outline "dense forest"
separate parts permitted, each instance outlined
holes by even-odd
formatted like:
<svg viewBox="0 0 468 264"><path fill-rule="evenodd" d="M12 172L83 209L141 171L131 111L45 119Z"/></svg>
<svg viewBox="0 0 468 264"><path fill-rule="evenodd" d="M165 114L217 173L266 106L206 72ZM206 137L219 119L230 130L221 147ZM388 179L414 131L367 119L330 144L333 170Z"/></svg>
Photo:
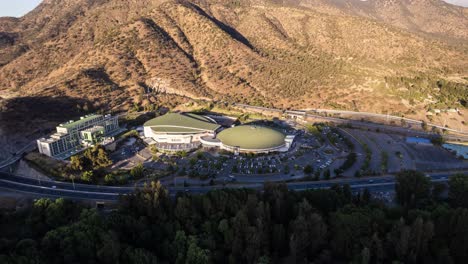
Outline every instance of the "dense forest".
<svg viewBox="0 0 468 264"><path fill-rule="evenodd" d="M167 263L445 263L465 263L468 258L468 176L458 175L451 178L448 185L431 183L424 174L407 170L397 175L396 194L396 204L387 205L372 197L368 191L358 193L352 192L349 186L335 186L329 190L289 191L284 184L266 184L263 192L242 189L213 191L205 195L190 195L183 193L173 197L158 183L153 183L131 195L122 197L116 210L108 211L97 210L78 203L62 199L39 199L29 209L13 212L3 211L0 215L0 263Z"/></svg>

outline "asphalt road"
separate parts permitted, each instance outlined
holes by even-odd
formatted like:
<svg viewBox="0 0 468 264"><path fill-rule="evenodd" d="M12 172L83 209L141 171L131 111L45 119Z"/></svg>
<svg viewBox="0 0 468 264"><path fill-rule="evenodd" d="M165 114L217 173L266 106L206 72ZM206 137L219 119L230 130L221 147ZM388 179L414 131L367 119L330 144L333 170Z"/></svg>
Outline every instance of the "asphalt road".
<svg viewBox="0 0 468 264"><path fill-rule="evenodd" d="M430 136L435 134L409 128L398 126L391 126L383 124L373 123L349 119L334 117L321 116L320 113L333 114L344 114L357 117L377 117L385 119L400 121L402 118L408 124L419 126L421 125L421 121L400 117L388 115L365 112L359 112L339 110L317 109L309 109L308 111L300 110L295 110L285 111L286 114L290 113L299 116L304 116L305 119L312 118L339 123L348 124L358 127L377 129L384 131L395 132L410 135L414 135L424 137ZM440 126L436 124L427 123L429 128L436 127L440 129L444 129L451 132L458 133L456 134L446 134L442 136L447 140L462 141L468 141L468 131L461 131ZM282 112L278 109L254 106L243 104L234 104L241 108L261 111Z"/></svg>
<svg viewBox="0 0 468 264"><path fill-rule="evenodd" d="M25 193L40 197L61 197L78 200L107 201L115 201L119 199L119 196L131 193L135 191L136 187L118 187L76 184L53 181L40 181L0 172L0 188L6 189L18 192ZM386 191L390 192L394 190L395 180L393 175L379 177L351 179L338 179L330 181L308 182L287 183L289 189L297 191L312 189L320 189L329 188L336 184L349 184L354 191L368 189L372 192L379 192ZM170 194L174 195L179 192L184 192L194 194L201 194L206 193L212 190L228 188L248 188L258 190L263 189L263 184L243 184L241 185L230 185L226 187L220 186L182 187L168 187ZM446 182L453 173L435 173L427 175L434 182ZM468 171L463 173L468 176Z"/></svg>

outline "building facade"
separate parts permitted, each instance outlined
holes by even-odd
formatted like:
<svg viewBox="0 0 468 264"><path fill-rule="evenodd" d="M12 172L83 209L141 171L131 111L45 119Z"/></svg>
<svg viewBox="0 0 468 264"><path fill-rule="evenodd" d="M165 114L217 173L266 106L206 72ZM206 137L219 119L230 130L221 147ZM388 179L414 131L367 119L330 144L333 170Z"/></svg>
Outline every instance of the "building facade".
<svg viewBox="0 0 468 264"><path fill-rule="evenodd" d="M200 146L200 141L202 137L210 136L214 137L217 131L221 126L219 125L213 120L207 117L188 113L171 113L152 119L144 124L144 136L151 139L158 149L171 152L182 151L190 151Z"/></svg>
<svg viewBox="0 0 468 264"><path fill-rule="evenodd" d="M94 114L81 117L80 119L75 121L71 120L56 127L56 133L52 134L49 138L42 138L37 141L39 152L45 155L56 158L63 159L67 158L84 147L90 146L101 142L104 137L112 136L112 134L120 130L118 121L118 117L109 115L96 115Z"/></svg>
<svg viewBox="0 0 468 264"><path fill-rule="evenodd" d="M202 146L208 148L218 148L232 152L236 154L243 153L257 153L286 152L292 147L295 135L286 135L280 131L268 127L249 125L244 125L228 128L223 130L221 126L211 118L188 113L171 113L153 119L145 123L143 128L146 143L155 145L157 149L168 152L189 151L193 150Z"/></svg>
<svg viewBox="0 0 468 264"><path fill-rule="evenodd" d="M242 125L236 127L225 129L218 134L216 138L210 137L206 137L202 138L201 142L203 146L208 148L215 147L237 154L243 153L262 154L266 154L276 152L285 152L289 151L293 144L295 137L294 135L285 135L279 131L266 127L246 125Z"/></svg>

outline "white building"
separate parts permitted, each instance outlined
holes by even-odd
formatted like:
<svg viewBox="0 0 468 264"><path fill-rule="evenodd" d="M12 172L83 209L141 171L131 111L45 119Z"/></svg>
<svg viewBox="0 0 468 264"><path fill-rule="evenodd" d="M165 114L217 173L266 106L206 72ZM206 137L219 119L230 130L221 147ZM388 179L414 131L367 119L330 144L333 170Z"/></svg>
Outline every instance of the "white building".
<svg viewBox="0 0 468 264"><path fill-rule="evenodd" d="M211 118L188 113L171 113L156 118L149 121L144 124L144 135L148 144L154 144L159 150L172 152L193 150L201 146L206 147L214 147L229 151L236 153L260 153L285 152L289 150L294 142L294 135L285 135L281 132L271 128L261 126L245 125L224 129Z"/></svg>
<svg viewBox="0 0 468 264"><path fill-rule="evenodd" d="M290 150L294 141L295 135L285 135L281 132L271 128L262 126L244 125L222 130L216 137L206 137L202 138L202 144L206 147L215 147L232 152L236 154L242 153L265 154L276 152L286 152Z"/></svg>
<svg viewBox="0 0 468 264"><path fill-rule="evenodd" d="M221 126L219 125L213 120L207 117L188 113L171 113L152 119L144 124L144 136L153 140L159 150L160 149L166 151L188 151L197 148L200 144L201 137L209 136L214 137Z"/></svg>
<svg viewBox="0 0 468 264"><path fill-rule="evenodd" d="M120 130L118 122L118 118L110 115L87 115L76 121L71 120L56 127L57 132L53 134L48 138L42 138L37 141L39 152L48 156L60 159L65 159L82 149L81 145L91 145L97 143L100 139L99 137L110 136L114 133Z"/></svg>

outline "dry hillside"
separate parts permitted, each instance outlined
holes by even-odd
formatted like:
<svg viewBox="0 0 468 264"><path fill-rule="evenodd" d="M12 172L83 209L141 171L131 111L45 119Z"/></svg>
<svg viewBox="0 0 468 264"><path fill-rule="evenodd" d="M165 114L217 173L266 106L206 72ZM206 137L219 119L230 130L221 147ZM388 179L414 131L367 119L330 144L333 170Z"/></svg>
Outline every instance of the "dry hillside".
<svg viewBox="0 0 468 264"><path fill-rule="evenodd" d="M143 107L154 104L171 104L192 98L241 102L289 108L337 108L411 115L424 114L430 108L462 108L466 105L468 76L468 9L446 4L437 0L244 0L45 0L40 6L22 18L0 18L0 96L3 100L3 119L11 119L6 113L29 116L24 112L38 109L24 109L24 103L18 106L23 112L15 110L16 102L27 102L28 98L58 98L65 101L63 114L81 112L94 108L119 111L138 105Z"/></svg>

